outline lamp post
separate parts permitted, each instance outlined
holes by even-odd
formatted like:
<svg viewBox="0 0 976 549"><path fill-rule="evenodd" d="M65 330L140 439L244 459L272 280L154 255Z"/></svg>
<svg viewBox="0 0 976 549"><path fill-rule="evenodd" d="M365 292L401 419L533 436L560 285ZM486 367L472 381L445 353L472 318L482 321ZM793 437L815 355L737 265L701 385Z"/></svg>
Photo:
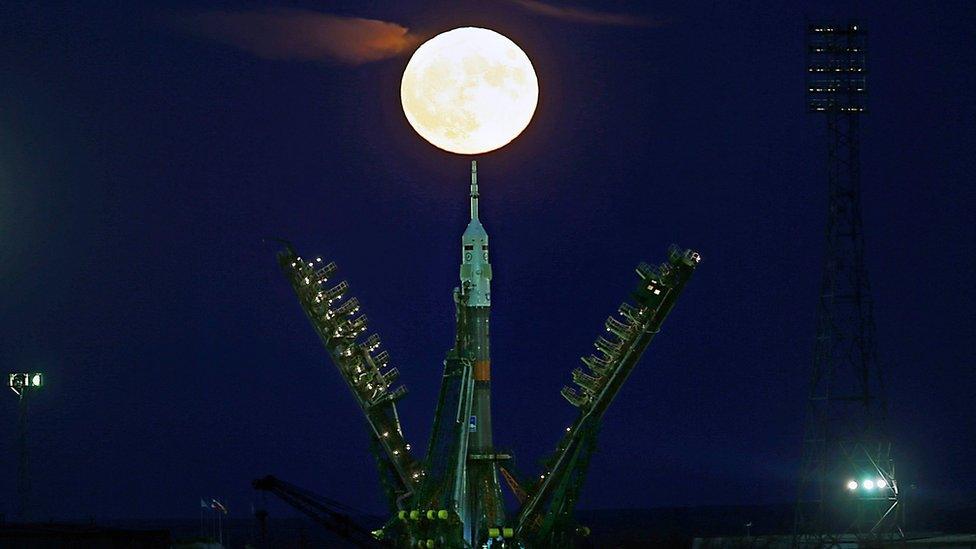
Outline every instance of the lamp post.
<svg viewBox="0 0 976 549"><path fill-rule="evenodd" d="M42 373L35 372L27 373L9 373L8 378L8 386L19 398L18 419L18 442L20 457L18 468L18 474L17 489L19 506L18 517L23 522L29 521L30 488L28 428L29 395L44 386L44 377Z"/></svg>

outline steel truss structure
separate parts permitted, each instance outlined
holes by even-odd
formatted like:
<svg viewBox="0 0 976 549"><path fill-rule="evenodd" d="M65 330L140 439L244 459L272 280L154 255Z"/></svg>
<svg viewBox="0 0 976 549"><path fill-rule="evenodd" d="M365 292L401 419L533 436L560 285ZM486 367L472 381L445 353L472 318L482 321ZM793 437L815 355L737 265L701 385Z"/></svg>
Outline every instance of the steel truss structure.
<svg viewBox="0 0 976 549"><path fill-rule="evenodd" d="M861 212L860 117L866 110L866 30L858 22L809 24L807 30L807 110L825 117L827 134L828 208L824 263L817 314L817 333L807 409L808 414L795 517L793 545L807 547L837 547L843 544L869 545L894 543L903 539L899 486L891 456L891 444L886 425L886 406L882 370L877 357L871 292L864 260L864 239Z"/></svg>

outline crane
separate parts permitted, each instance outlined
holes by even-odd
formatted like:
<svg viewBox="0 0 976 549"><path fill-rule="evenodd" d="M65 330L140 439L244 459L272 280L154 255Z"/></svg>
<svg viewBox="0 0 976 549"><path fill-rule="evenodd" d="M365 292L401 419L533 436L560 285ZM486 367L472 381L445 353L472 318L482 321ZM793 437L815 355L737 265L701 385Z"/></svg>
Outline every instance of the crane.
<svg viewBox="0 0 976 549"><path fill-rule="evenodd" d="M319 495L270 475L252 481L252 486L257 490L271 493L301 512L328 530L359 547L368 548L379 548L385 546L371 531L357 523L351 516L355 510L334 500Z"/></svg>

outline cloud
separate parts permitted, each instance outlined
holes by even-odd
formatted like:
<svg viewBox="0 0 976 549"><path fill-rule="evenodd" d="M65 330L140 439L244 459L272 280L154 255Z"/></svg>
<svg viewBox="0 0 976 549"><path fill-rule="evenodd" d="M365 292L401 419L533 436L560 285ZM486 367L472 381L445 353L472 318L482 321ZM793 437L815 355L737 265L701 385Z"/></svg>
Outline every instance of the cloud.
<svg viewBox="0 0 976 549"><path fill-rule="evenodd" d="M377 20L337 16L303 9L267 9L256 11L218 11L176 16L172 19L176 26L199 36L233 46L267 59L330 61L348 64L361 64L393 57L410 50L418 41L418 37L399 24Z"/></svg>
<svg viewBox="0 0 976 549"><path fill-rule="evenodd" d="M642 27L654 27L663 25L663 22L637 16L596 11L584 8L554 5L535 0L510 0L526 9L541 15L574 22L599 25Z"/></svg>

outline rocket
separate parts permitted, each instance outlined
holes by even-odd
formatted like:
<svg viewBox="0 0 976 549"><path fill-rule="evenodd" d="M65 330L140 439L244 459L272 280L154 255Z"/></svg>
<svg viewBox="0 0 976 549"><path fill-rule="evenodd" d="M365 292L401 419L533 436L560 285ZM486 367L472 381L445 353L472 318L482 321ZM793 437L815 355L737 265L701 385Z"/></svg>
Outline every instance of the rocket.
<svg viewBox="0 0 976 549"><path fill-rule="evenodd" d="M479 218L479 196L476 161L471 162L470 206L471 218L462 236L459 297L458 306L463 309L459 313L458 338L462 354L470 364L471 394L470 409L466 427L466 448L464 482L467 486L465 509L465 538L472 543L490 529L504 526L505 511L497 475L497 461L499 457L494 448L492 438L489 327L492 270L489 260L488 235Z"/></svg>
<svg viewBox="0 0 976 549"><path fill-rule="evenodd" d="M470 203L471 219L462 236L462 261L460 269L461 292L465 299L463 305L466 309L467 325L467 350L473 362L474 395L472 413L469 419L469 448L472 452L485 453L492 449L492 437L490 403L490 358L489 345L490 285L492 274L489 258L488 236L478 216L479 197L476 161L472 161L471 170Z"/></svg>

